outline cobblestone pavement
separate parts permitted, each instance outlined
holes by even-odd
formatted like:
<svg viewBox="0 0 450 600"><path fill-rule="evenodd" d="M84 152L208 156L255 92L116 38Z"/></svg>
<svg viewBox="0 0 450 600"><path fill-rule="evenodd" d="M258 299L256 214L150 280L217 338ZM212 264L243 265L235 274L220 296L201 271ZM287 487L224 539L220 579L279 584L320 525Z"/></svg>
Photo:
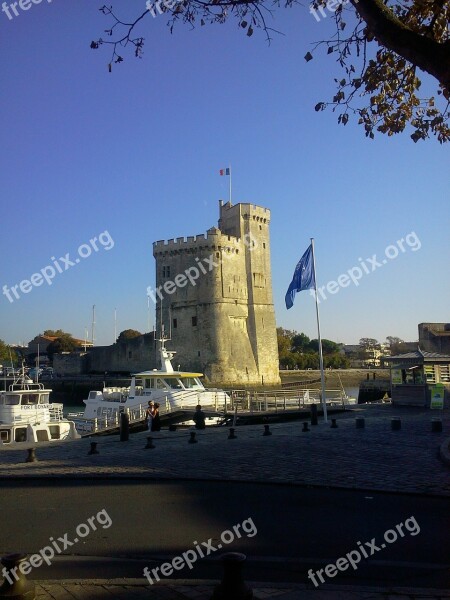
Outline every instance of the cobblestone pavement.
<svg viewBox="0 0 450 600"><path fill-rule="evenodd" d="M450 413L377 404L361 406L336 415L338 428L334 429L320 420L319 425L310 427L311 431L303 433L301 421L270 425L271 436L263 437L263 425L236 427L237 439L228 439L229 429L209 428L196 434L198 443L189 444L189 431L179 429L173 433L166 430L151 434L155 449L144 449L149 434L145 432L131 435L129 441L121 443L117 435L39 446L35 452L39 462L25 463L26 450L0 450L0 477L85 477L182 478L284 483L366 489L450 496L449 467L439 459L438 449L445 439L450 437ZM431 432L431 417L443 416L443 433ZM391 430L392 416L401 416L401 431ZM365 416L365 429L356 429L355 416ZM91 441L97 441L99 454L88 455Z"/></svg>
<svg viewBox="0 0 450 600"><path fill-rule="evenodd" d="M43 600L109 600L124 600L145 598L149 600L210 600L214 589L213 582L186 582L182 585L178 582L150 587L137 580L107 581L98 580L83 582L68 581L48 582L41 582L36 585L36 600ZM292 586L288 584L279 584L271 586L267 584L251 584L255 600L419 600L440 600L450 598L450 592L442 590L424 590L400 588L384 589L367 587L331 586L324 586L316 589L312 587L303 585Z"/></svg>

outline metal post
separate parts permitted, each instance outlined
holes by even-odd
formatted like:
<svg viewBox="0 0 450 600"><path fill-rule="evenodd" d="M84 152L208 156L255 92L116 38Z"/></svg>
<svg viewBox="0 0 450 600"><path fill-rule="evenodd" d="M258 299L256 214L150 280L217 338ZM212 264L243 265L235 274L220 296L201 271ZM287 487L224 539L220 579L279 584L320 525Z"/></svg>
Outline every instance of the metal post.
<svg viewBox="0 0 450 600"><path fill-rule="evenodd" d="M244 580L242 570L246 557L244 554L231 552L220 556L223 562L224 572L223 578L221 582L214 590L211 600L251 600L253 597L253 591L246 584Z"/></svg>
<svg viewBox="0 0 450 600"><path fill-rule="evenodd" d="M35 585L27 580L25 576L20 569L21 564L25 562L27 558L27 554L20 554L16 553L5 556L2 558L1 562L4 567L3 573L8 573L7 578L6 575L4 581L0 589L0 598L7 598L11 600L35 600L36 594Z"/></svg>
<svg viewBox="0 0 450 600"><path fill-rule="evenodd" d="M120 441L128 441L129 439L129 416L126 412L122 412L120 418Z"/></svg>

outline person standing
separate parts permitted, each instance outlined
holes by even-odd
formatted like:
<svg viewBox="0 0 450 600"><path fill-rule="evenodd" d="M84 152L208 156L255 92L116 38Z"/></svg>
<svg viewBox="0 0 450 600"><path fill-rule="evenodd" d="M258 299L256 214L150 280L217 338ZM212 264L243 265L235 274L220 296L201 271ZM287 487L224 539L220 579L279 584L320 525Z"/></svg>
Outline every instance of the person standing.
<svg viewBox="0 0 450 600"><path fill-rule="evenodd" d="M154 416L154 405L153 401L149 401L148 403L148 407L146 411L146 417L147 429L148 431L152 431L153 420Z"/></svg>
<svg viewBox="0 0 450 600"><path fill-rule="evenodd" d="M152 420L151 431L160 431L161 427L160 417L159 412L159 403L155 403L154 406Z"/></svg>
<svg viewBox="0 0 450 600"><path fill-rule="evenodd" d="M193 418L195 424L195 428L200 430L205 429L205 414L201 409L201 405L197 405L196 408Z"/></svg>

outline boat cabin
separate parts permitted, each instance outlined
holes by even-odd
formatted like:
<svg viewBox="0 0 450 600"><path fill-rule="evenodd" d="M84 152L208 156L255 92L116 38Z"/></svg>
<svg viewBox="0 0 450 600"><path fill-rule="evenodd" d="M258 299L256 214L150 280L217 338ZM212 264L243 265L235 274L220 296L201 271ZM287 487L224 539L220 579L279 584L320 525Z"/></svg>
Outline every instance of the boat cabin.
<svg viewBox="0 0 450 600"><path fill-rule="evenodd" d="M77 437L73 424L63 420L63 405L50 403L50 396L51 390L44 388L41 383L13 383L7 391L0 392L0 445L13 445L26 442L44 442Z"/></svg>

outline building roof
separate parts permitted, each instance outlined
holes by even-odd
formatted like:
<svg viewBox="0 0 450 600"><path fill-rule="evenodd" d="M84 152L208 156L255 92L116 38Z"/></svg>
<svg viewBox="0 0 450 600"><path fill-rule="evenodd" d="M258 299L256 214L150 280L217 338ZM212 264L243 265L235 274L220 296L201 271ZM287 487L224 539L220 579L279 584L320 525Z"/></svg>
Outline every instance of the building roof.
<svg viewBox="0 0 450 600"><path fill-rule="evenodd" d="M446 355L434 352L430 352L424 351L419 348L417 351L405 353L403 354L389 357L385 357L385 361L409 361L413 360L421 362L450 362L450 355Z"/></svg>

